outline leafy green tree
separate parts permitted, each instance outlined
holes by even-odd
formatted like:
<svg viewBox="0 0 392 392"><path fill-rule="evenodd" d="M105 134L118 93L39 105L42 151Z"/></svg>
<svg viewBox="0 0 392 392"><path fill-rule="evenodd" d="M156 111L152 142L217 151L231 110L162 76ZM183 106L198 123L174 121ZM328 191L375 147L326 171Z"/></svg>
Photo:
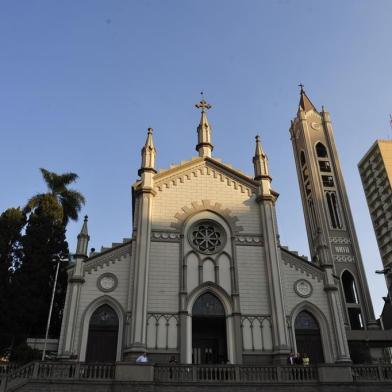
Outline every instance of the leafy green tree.
<svg viewBox="0 0 392 392"><path fill-rule="evenodd" d="M73 220L78 220L78 214L85 203L85 198L81 193L75 190L69 189L67 187L78 179L78 175L73 172L61 174L60 175L42 168L41 167L41 172L48 189L48 193L37 194L30 199L27 204L27 211L32 210L40 205L43 199L47 198L48 196L52 197L61 208L62 220L65 227L70 219Z"/></svg>
<svg viewBox="0 0 392 392"><path fill-rule="evenodd" d="M15 276L15 288L18 293L18 308L17 323L24 326L23 333L27 337L44 335L50 301L54 280L56 264L53 260L64 257L68 254L68 246L65 236L65 227L63 223L63 213L61 207L51 195L43 195L38 206L30 213L25 234L22 239L24 254L23 261ZM61 321L61 312L64 302L67 280L65 266L61 267L58 278L52 322L52 335L58 334Z"/></svg>
<svg viewBox="0 0 392 392"><path fill-rule="evenodd" d="M0 215L0 349L11 345L16 327L15 322L15 313L17 312L14 301L15 297L15 293L13 289L13 279L15 270L19 267L23 254L21 241L22 237L22 230L26 223L26 219L25 215L20 208L9 208Z"/></svg>
<svg viewBox="0 0 392 392"><path fill-rule="evenodd" d="M66 257L68 253L68 246L65 235L66 231L66 226L69 220L77 220L81 207L85 202L83 195L77 191L69 189L69 185L76 181L78 176L74 173L57 174L41 168L41 172L49 192L34 195L28 202L23 211L19 209L10 209L0 216L0 305L5 309L3 314L0 308L0 336L3 331L12 331L13 342L17 345L27 337L39 337L45 334L46 325L52 290L54 283L56 264L54 260ZM62 264L59 273L52 316L50 335L58 336L61 326L62 311L64 304L67 282L66 265Z"/></svg>

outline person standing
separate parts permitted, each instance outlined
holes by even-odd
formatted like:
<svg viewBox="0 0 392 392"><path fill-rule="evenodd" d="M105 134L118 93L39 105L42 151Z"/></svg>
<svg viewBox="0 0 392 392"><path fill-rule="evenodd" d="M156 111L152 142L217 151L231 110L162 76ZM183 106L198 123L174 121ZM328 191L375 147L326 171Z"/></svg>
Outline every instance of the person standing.
<svg viewBox="0 0 392 392"><path fill-rule="evenodd" d="M144 352L136 359L136 363L146 363L148 362L147 353L148 352Z"/></svg>

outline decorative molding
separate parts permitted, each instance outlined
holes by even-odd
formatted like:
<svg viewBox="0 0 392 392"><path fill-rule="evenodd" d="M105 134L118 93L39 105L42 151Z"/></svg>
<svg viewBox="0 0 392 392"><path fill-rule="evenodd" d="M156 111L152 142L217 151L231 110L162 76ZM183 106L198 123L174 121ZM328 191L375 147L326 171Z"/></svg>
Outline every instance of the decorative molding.
<svg viewBox="0 0 392 392"><path fill-rule="evenodd" d="M243 314L241 317L241 328L242 326L244 321L247 320L250 322L250 325L253 325L254 321L257 320L259 321L260 325L261 326L262 326L264 321L267 320L269 321L270 325L271 328L272 326L271 319L271 315L249 315Z"/></svg>
<svg viewBox="0 0 392 392"><path fill-rule="evenodd" d="M242 193L246 193L250 196L257 191L257 185L252 183L253 179L239 172L238 173L242 176L238 176L234 173L237 172L226 165L220 164L223 167L218 167L218 164L211 160L203 160L200 162L191 162L191 165L185 163L183 167L180 165L167 170L167 172L159 173L155 178L154 188L159 192L172 187L196 177L207 175L219 180ZM172 174L169 174L170 170L174 170Z"/></svg>
<svg viewBox="0 0 392 392"><path fill-rule="evenodd" d="M339 244L351 244L351 243L350 239L343 237L331 237L330 239L330 243Z"/></svg>
<svg viewBox="0 0 392 392"><path fill-rule="evenodd" d="M196 252L201 253L207 255L211 255L215 254L219 252L223 249L226 244L227 240L226 232L222 226L217 222L213 220L209 219L203 219L195 222L192 225L189 229L187 235L188 243Z"/></svg>
<svg viewBox="0 0 392 392"><path fill-rule="evenodd" d="M236 235L234 238L234 244L238 246L264 246L264 239L262 235L256 234L242 234L240 235Z"/></svg>
<svg viewBox="0 0 392 392"><path fill-rule="evenodd" d="M123 258L131 254L131 245L132 244L128 243L113 249L105 252L106 253L96 255L93 259L87 259L84 265L84 272L91 273L93 270L96 271L100 268L104 268L105 266L109 266L110 264L114 264L119 261Z"/></svg>
<svg viewBox="0 0 392 392"><path fill-rule="evenodd" d="M179 232L159 230L152 230L151 235L151 241L156 242L180 242L181 240L181 235Z"/></svg>
<svg viewBox="0 0 392 392"><path fill-rule="evenodd" d="M305 274L309 277L316 279L320 282L324 280L324 272L317 266L312 264L299 256L295 256L288 251L281 247L282 260L286 266L287 265Z"/></svg>
<svg viewBox="0 0 392 392"><path fill-rule="evenodd" d="M313 287L310 282L304 279L298 279L294 284L294 290L297 295L303 298L307 298L311 296L313 292Z"/></svg>
<svg viewBox="0 0 392 392"><path fill-rule="evenodd" d="M313 128L315 130L320 130L321 128L321 124L320 124L316 122L312 122L311 124L311 128Z"/></svg>
<svg viewBox="0 0 392 392"><path fill-rule="evenodd" d="M148 312L147 315L147 320L150 320L148 319L153 318L158 322L161 317L165 318L167 322L168 321L172 318L175 318L179 323L179 317L178 313L162 313Z"/></svg>
<svg viewBox="0 0 392 392"><path fill-rule="evenodd" d="M335 262L354 262L355 260L353 256L339 255L334 255L333 258Z"/></svg>
<svg viewBox="0 0 392 392"><path fill-rule="evenodd" d="M170 322L173 318L176 322L175 327L177 335L178 337L179 330L178 332L179 326L179 313L160 313L149 312L147 315L147 343L148 345L149 338L148 333L153 332L155 336L154 335L155 347L148 347L149 350L161 350L165 351L176 350L178 349L178 338L176 343L176 347L169 347L169 336ZM158 341L160 322L161 318L165 320L164 327L164 347L158 347ZM149 325L152 325L153 331L148 327Z"/></svg>
<svg viewBox="0 0 392 392"><path fill-rule="evenodd" d="M181 232L183 225L187 218L196 213L202 211L206 210L210 210L215 212L223 217L231 227L233 233L236 234L243 231L243 227L237 225L238 217L234 216L231 216L231 209L223 209L221 204L219 203L212 204L210 200L202 200L200 204L196 201L191 202L191 207L186 206L182 207L181 212L175 213L176 222L173 222L169 225Z"/></svg>
<svg viewBox="0 0 392 392"><path fill-rule="evenodd" d="M97 282L97 286L100 291L105 292L110 292L115 290L118 284L118 278L112 273L104 273L98 277Z"/></svg>

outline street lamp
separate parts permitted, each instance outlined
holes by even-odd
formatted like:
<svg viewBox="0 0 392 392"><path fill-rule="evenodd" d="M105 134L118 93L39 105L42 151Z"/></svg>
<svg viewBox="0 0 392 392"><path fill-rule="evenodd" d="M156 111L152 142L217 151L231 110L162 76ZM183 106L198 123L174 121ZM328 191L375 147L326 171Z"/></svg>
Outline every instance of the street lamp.
<svg viewBox="0 0 392 392"><path fill-rule="evenodd" d="M375 273L384 275L386 279L388 296L390 304L392 305L392 296L391 287L392 283L391 274L391 267L388 266L382 270L376 270Z"/></svg>
<svg viewBox="0 0 392 392"><path fill-rule="evenodd" d="M50 326L51 320L52 311L53 307L55 292L57 284L58 275L60 264L60 263L64 261L68 261L68 259L66 258L62 258L58 256L56 256L52 261L57 263L54 282L52 290L51 300L50 305L47 323L45 337L44 343L44 347L41 360L44 361L46 354L47 343Z"/></svg>

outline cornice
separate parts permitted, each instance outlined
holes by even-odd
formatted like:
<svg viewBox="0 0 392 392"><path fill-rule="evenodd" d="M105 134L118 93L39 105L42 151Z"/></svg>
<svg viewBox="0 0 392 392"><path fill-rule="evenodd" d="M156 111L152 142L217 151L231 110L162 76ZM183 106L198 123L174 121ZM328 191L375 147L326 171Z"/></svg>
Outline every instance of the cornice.
<svg viewBox="0 0 392 392"><path fill-rule="evenodd" d="M131 254L131 241L128 242L112 248L108 249L103 252L93 256L93 257L86 260L84 266L84 272L91 273L94 269L95 271L99 268L102 268L110 264L114 264L122 258L126 256Z"/></svg>
<svg viewBox="0 0 392 392"><path fill-rule="evenodd" d="M299 270L307 275L319 280L320 281L324 281L324 274L323 270L319 267L311 263L305 259L286 249L280 246L282 256L282 260L284 264Z"/></svg>

